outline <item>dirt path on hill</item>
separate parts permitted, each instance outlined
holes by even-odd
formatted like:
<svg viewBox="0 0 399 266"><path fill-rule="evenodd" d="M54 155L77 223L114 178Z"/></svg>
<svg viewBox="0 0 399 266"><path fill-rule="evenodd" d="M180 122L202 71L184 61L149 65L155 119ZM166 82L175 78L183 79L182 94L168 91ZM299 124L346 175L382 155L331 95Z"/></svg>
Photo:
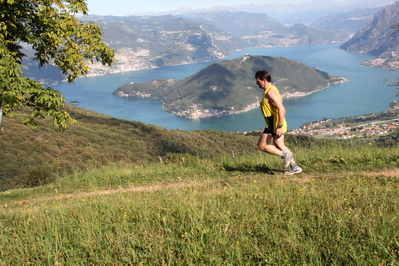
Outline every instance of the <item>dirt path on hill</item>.
<svg viewBox="0 0 399 266"><path fill-rule="evenodd" d="M194 181L182 183L163 184L157 185L150 185L136 186L125 188L112 189L87 192L82 192L67 194L60 194L56 196L52 197L42 198L39 200L48 201L46 200L62 199L66 198L70 199L77 198L81 198L99 195L107 195L119 193L134 192L150 192L162 190L167 189L178 189L190 187L195 186L201 186L213 183L221 182L213 180L214 181L210 181L200 182ZM282 177L281 181L292 181L304 183L311 182L315 179L319 178L321 175L311 174L303 174L287 177ZM391 170L387 170L379 172L359 172L355 173L364 175L368 177L383 176L395 177L399 178L399 169L395 169ZM30 200L21 200L17 203L24 204L30 202ZM8 206L6 204L2 204L0 207Z"/></svg>
<svg viewBox="0 0 399 266"><path fill-rule="evenodd" d="M220 181L209 181L198 183L200 182L194 182L178 183L167 184L159 185L146 185L126 188L122 188L106 190L89 192L82 192L74 194L66 194L58 196L57 198L76 198L92 196L97 195L106 195L118 193L133 192L149 192L161 190L166 189L180 188L184 188L194 186L204 185ZM399 169L393 169L380 172L363 172L358 174L363 174L368 177L381 176L399 177ZM290 181L288 180L294 181L307 183L312 181L312 179L316 178L320 175L315 175L301 175L286 177L282 180Z"/></svg>
<svg viewBox="0 0 399 266"><path fill-rule="evenodd" d="M158 185L146 185L126 188L122 188L106 190L87 192L81 192L74 194L62 194L57 197L58 198L76 198L92 196L97 195L106 195L118 193L135 192L150 192L157 191L165 189L181 188L199 185L201 185L197 182L189 182L185 183L177 183ZM201 183L202 186L205 183Z"/></svg>
<svg viewBox="0 0 399 266"><path fill-rule="evenodd" d="M378 176L386 176L395 177L399 177L399 169L394 169L392 170L388 170L380 172L374 173L373 172L369 173L365 173L366 176L371 176L369 177Z"/></svg>

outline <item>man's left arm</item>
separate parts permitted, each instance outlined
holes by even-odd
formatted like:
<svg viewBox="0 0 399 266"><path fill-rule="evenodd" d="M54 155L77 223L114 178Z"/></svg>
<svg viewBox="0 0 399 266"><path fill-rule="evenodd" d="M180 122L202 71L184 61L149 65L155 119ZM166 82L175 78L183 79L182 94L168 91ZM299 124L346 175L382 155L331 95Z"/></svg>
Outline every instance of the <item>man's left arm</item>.
<svg viewBox="0 0 399 266"><path fill-rule="evenodd" d="M269 102L278 110L278 125L283 125L285 119L286 111L286 110L282 102L275 91L274 90L270 90L268 94L269 98ZM276 134L280 136L283 135L282 128L277 128L276 130Z"/></svg>

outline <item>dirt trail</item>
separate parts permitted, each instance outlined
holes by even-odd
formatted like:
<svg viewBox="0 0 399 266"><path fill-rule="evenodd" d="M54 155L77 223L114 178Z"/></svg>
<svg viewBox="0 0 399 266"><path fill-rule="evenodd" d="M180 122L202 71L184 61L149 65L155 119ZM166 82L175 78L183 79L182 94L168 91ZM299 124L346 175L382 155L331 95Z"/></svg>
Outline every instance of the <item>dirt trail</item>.
<svg viewBox="0 0 399 266"><path fill-rule="evenodd" d="M127 188L122 188L106 190L87 192L82 192L74 194L63 194L58 197L65 198L73 198L86 197L96 195L105 195L118 193L131 192L149 192L161 190L165 189L189 187L189 186L198 185L198 183L190 182L192 183L176 183L160 185L146 185Z"/></svg>
<svg viewBox="0 0 399 266"><path fill-rule="evenodd" d="M373 172L365 173L365 175L370 176L384 176L395 177L399 177L399 169L394 169L392 170L386 170L381 172L377 172L375 173Z"/></svg>
<svg viewBox="0 0 399 266"><path fill-rule="evenodd" d="M105 195L118 193L129 192L149 192L161 190L165 189L180 188L195 186L200 185L204 185L204 182L199 183L197 182L188 182L184 183L177 183L158 185L146 185L127 188L122 188L106 190L89 192L82 192L74 194L67 194L59 196L65 198L75 198L91 196L96 195ZM395 169L391 170L388 170L380 172L367 172L359 173L371 177L378 176L382 176L399 177L399 169ZM310 175L303 176L297 175L299 176L293 176L289 178L284 178L284 180L291 180L299 182L310 182L313 178L317 178L317 175L313 175L309 176ZM211 181L207 181L206 184L212 183Z"/></svg>
<svg viewBox="0 0 399 266"><path fill-rule="evenodd" d="M53 197L43 198L39 199L44 201L48 200L68 198L81 198L98 195L106 195L119 193L132 192L149 192L161 190L165 189L184 188L194 186L204 185L209 184L213 182L219 182L217 181L207 181L199 183L200 182L193 181L189 182L155 185L150 185L136 186L127 188L123 188L104 190L66 194L60 194ZM382 176L396 177L399 178L399 169L395 169L391 170L387 170L379 172L369 172L355 173L357 174L361 174L369 177ZM293 181L307 183L305 182L310 182L314 179L319 177L321 175L309 174L306 175L302 174L297 176L286 177L281 180L288 181ZM24 204L30 200L22 200L17 203ZM5 205L0 205L1 207Z"/></svg>

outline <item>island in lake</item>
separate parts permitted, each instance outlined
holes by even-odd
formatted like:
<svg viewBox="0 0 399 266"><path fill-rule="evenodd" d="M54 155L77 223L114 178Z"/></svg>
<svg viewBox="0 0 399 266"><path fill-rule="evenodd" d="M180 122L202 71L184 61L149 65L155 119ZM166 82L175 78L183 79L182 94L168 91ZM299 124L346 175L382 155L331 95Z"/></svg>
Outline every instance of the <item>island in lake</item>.
<svg viewBox="0 0 399 266"><path fill-rule="evenodd" d="M257 56L246 55L241 58L221 61L208 66L191 76L180 80L164 79L157 79L144 83L127 83L118 87L112 94L121 97L148 97L161 100L165 111L181 117L194 119L215 116L234 114L248 111L258 107L263 92L255 83L254 75L257 70L263 69L267 70L272 74L273 82L279 89L282 96L286 98L291 97L305 96L328 87L333 84L347 82L344 78L331 75L308 65L281 57Z"/></svg>

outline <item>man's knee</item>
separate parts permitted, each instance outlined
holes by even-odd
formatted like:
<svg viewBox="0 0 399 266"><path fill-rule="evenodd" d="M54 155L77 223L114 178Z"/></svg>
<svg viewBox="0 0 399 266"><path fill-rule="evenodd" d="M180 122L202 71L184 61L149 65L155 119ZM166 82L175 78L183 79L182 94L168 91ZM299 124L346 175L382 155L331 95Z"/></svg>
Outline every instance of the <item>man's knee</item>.
<svg viewBox="0 0 399 266"><path fill-rule="evenodd" d="M257 146L259 150L264 151L265 151L265 148L266 144L262 143L258 143L258 145Z"/></svg>

